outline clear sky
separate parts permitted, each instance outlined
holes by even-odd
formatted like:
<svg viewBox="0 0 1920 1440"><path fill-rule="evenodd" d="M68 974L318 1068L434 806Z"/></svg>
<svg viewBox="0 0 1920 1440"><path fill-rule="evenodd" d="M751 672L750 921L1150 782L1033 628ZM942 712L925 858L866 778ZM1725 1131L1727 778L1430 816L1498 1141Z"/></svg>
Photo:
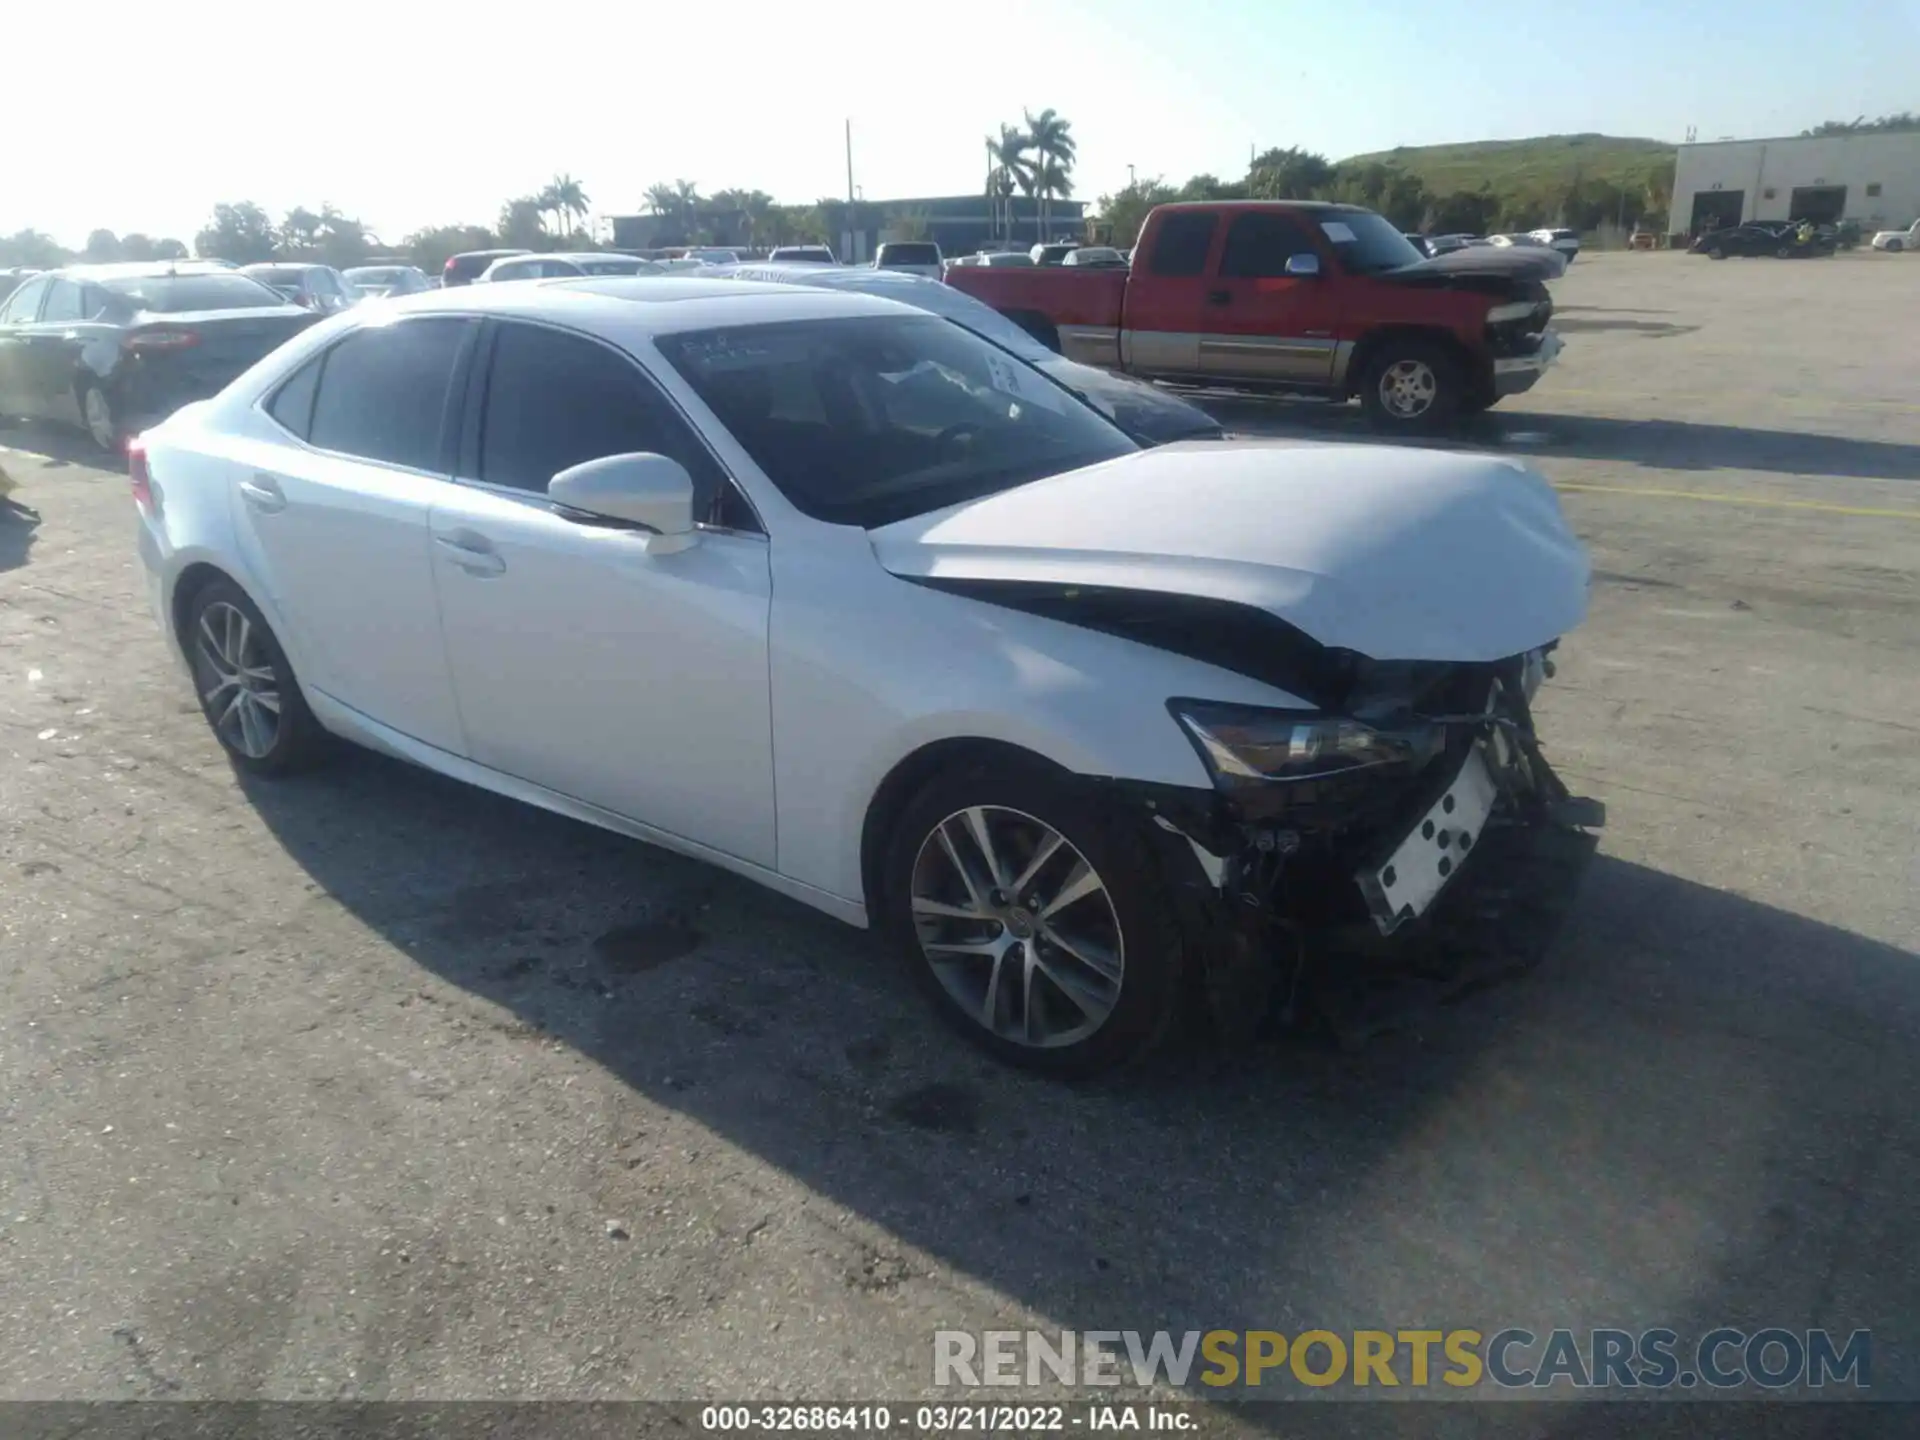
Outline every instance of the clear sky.
<svg viewBox="0 0 1920 1440"><path fill-rule="evenodd" d="M847 192L842 120L853 120L855 182L868 199L977 191L984 178L982 136L1031 107L1066 114L1081 148L1076 193L1091 199L1139 175L1241 174L1251 146L1300 145L1337 157L1391 146L1587 130L1668 139L1790 134L1823 120L1920 108L1920 0L1315 0L934 0L921 4L779 0L339 1L322 6L98 0L75 7L19 3L8 16L0 234L31 225L75 245L95 226L191 239L215 201L253 199L273 213L330 201L390 241L429 223L493 222L501 202L566 170L583 182L597 214L637 210L648 183L685 176L706 190L756 186L791 204Z"/></svg>

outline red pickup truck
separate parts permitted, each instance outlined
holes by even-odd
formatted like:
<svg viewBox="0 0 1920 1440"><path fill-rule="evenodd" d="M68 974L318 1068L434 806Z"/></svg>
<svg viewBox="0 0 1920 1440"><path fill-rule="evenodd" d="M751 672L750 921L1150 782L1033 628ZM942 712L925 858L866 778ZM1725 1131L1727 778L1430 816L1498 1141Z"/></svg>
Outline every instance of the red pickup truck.
<svg viewBox="0 0 1920 1440"><path fill-rule="evenodd" d="M1149 214L1129 269L952 267L946 282L987 303L1068 358L1150 379L1236 389L1359 398L1378 427L1396 432L1427 432L1534 385L1561 345L1548 326L1553 307L1544 282L1564 267L1550 252L1475 246L1430 259L1383 217L1358 206L1307 202L1230 202L1165 204Z"/></svg>

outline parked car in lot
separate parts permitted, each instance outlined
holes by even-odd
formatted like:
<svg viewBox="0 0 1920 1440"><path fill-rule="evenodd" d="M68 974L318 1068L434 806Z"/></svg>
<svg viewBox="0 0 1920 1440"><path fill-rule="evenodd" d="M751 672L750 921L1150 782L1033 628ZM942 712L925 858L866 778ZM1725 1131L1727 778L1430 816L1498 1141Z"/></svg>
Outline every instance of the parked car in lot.
<svg viewBox="0 0 1920 1440"><path fill-rule="evenodd" d="M937 315L1002 348L1098 410L1138 444L1149 446L1184 440L1223 438L1222 426L1198 406L1160 387L1070 360L1042 346L1012 321L962 291L933 279L860 267L824 267L766 262L712 268L701 273L754 282L809 285L894 300Z"/></svg>
<svg viewBox="0 0 1920 1440"><path fill-rule="evenodd" d="M737 263L740 258L738 252L731 249L712 247L693 247L686 250L681 258L691 259L702 264L724 264Z"/></svg>
<svg viewBox="0 0 1920 1440"><path fill-rule="evenodd" d="M344 279L363 298L397 298L408 294L425 293L434 288L432 280L422 271L412 265L371 265L351 268L342 272Z"/></svg>
<svg viewBox="0 0 1920 1440"><path fill-rule="evenodd" d="M1873 234L1870 243L1871 249L1898 252L1909 250L1920 250L1920 220L1916 220L1908 229L1880 231Z"/></svg>
<svg viewBox="0 0 1920 1440"><path fill-rule="evenodd" d="M1786 259L1832 255L1837 243L1837 231L1829 227L1803 227L1796 222L1750 222L1703 234L1689 247L1690 253L1706 255L1713 259L1763 256Z"/></svg>
<svg viewBox="0 0 1920 1440"><path fill-rule="evenodd" d="M443 268L441 280L442 288L453 288L470 284L486 271L493 262L501 258L532 253L524 249L494 249L459 253L449 257Z"/></svg>
<svg viewBox="0 0 1920 1440"><path fill-rule="evenodd" d="M944 267L942 254L937 243L922 241L883 242L876 251L872 268L912 274L939 279Z"/></svg>
<svg viewBox="0 0 1920 1440"><path fill-rule="evenodd" d="M1476 903L1474 871L1508 888L1525 879L1509 847L1578 819L1536 744L1527 698L1547 670L1543 653L1584 618L1589 568L1547 482L1512 459L1386 447L1193 445L1142 451L1094 411L959 326L870 296L674 277L567 281L408 298L327 321L226 391L151 431L130 459L140 549L157 615L215 735L241 770L272 776L320 759L332 734L480 786L712 862L854 925L876 927L952 1024L1001 1056L1058 1073L1097 1071L1148 1049L1202 978L1265 964L1287 984L1298 933L1370 924L1384 953L1423 954L1423 914Z"/></svg>
<svg viewBox="0 0 1920 1440"><path fill-rule="evenodd" d="M1071 359L1156 380L1360 399L1377 425L1396 431L1425 431L1533 386L1561 348L1548 326L1553 307L1543 282L1565 269L1552 250L1467 249L1441 258L1425 258L1385 218L1357 206L1291 202L1172 203L1149 215L1129 271L1047 267L1002 274L980 267L949 270L946 282L980 298Z"/></svg>
<svg viewBox="0 0 1920 1440"><path fill-rule="evenodd" d="M794 245L774 247L769 253L769 261L785 263L811 263L833 265L839 263L830 247L822 245Z"/></svg>
<svg viewBox="0 0 1920 1440"><path fill-rule="evenodd" d="M1128 264L1126 257L1116 248L1105 246L1082 246L1071 250L1061 262L1065 266L1078 268L1085 267L1107 268L1124 267Z"/></svg>
<svg viewBox="0 0 1920 1440"><path fill-rule="evenodd" d="M272 262L244 266L241 271L271 288L290 302L324 315L336 313L359 301L359 293L340 272L327 265Z"/></svg>
<svg viewBox="0 0 1920 1440"><path fill-rule="evenodd" d="M1078 246L1073 242L1036 244L1028 252L1034 266L1054 266L1063 264L1067 258Z"/></svg>
<svg viewBox="0 0 1920 1440"><path fill-rule="evenodd" d="M244 273L189 261L67 267L31 278L0 305L0 415L81 426L103 450L117 451L128 436L189 402L211 396L282 342L310 325L319 317Z"/></svg>
<svg viewBox="0 0 1920 1440"><path fill-rule="evenodd" d="M1565 228L1542 228L1531 232L1533 238L1561 254L1570 265L1582 248L1578 231Z"/></svg>
<svg viewBox="0 0 1920 1440"><path fill-rule="evenodd" d="M604 252L586 252L572 254L550 253L504 257L495 261L477 278L477 282L491 282L604 275L655 275L669 273L666 265L636 257Z"/></svg>
<svg viewBox="0 0 1920 1440"><path fill-rule="evenodd" d="M954 259L951 266L998 268L1032 268L1035 264L1033 257L1025 251L985 251Z"/></svg>

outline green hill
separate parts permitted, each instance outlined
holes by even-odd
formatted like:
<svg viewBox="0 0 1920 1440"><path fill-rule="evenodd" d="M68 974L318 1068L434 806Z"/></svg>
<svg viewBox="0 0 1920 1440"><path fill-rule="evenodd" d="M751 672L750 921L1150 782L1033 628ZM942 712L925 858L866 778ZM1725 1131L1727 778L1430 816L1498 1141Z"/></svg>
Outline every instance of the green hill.
<svg viewBox="0 0 1920 1440"><path fill-rule="evenodd" d="M1430 195L1476 190L1484 183L1501 195L1544 194L1563 190L1575 181L1599 182L1638 191L1652 170L1672 163L1677 148L1671 143L1649 139L1588 134L1414 147L1406 147L1354 157L1342 164L1378 162L1400 168L1418 177Z"/></svg>

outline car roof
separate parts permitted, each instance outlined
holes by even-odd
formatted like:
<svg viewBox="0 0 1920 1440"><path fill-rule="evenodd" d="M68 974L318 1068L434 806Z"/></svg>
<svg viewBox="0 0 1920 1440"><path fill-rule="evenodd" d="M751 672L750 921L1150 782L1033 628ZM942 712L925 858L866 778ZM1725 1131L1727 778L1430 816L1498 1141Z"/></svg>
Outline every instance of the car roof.
<svg viewBox="0 0 1920 1440"><path fill-rule="evenodd" d="M311 270L331 268L320 262L279 261L256 262L240 267L242 273L271 270Z"/></svg>
<svg viewBox="0 0 1920 1440"><path fill-rule="evenodd" d="M113 262L62 266L43 273L97 280L143 278L162 278L172 275L197 275L238 273L226 266L204 261L166 261Z"/></svg>
<svg viewBox="0 0 1920 1440"><path fill-rule="evenodd" d="M1155 208L1160 210L1181 211L1224 211L1235 212L1279 206L1300 210L1351 213L1374 213L1368 207L1340 202L1286 199L1282 200L1237 200L1168 202Z"/></svg>
<svg viewBox="0 0 1920 1440"><path fill-rule="evenodd" d="M461 287L411 296L382 306L384 315L445 312L504 315L560 321L591 329L602 326L662 334L726 326L916 312L913 307L880 298L805 286L772 284L710 277L662 275L589 277L535 280L510 285Z"/></svg>

